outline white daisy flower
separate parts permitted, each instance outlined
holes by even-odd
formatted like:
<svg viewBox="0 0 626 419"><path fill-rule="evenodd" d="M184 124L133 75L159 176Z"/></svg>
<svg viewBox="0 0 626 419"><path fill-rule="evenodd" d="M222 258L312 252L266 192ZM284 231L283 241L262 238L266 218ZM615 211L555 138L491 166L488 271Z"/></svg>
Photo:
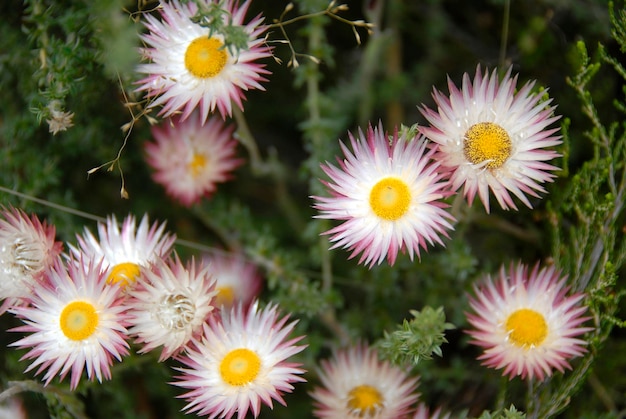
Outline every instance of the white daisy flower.
<svg viewBox="0 0 626 419"><path fill-rule="evenodd" d="M432 126L420 127L420 131L438 145L439 152L433 157L440 161L443 169L450 171L452 189L456 191L464 184L463 194L471 205L477 193L486 210L490 212L489 189L503 209L517 208L512 198L511 193L531 209L531 203L526 195L539 198L538 192L547 192L540 184L552 181L555 175L550 172L559 169L545 162L560 156L555 151L548 149L561 143L560 136L554 135L560 128L547 129L549 125L558 120L560 116L553 116L554 106L549 106L553 99L542 101L545 90L533 95L531 91L535 82L526 83L516 94L517 75L512 78L510 67L500 84L496 71L482 75L478 65L473 83L467 73L463 75L463 87L459 90L448 78L449 98L435 89L432 94L438 107L437 113L423 105L421 112Z"/></svg>
<svg viewBox="0 0 626 419"><path fill-rule="evenodd" d="M251 1L246 1L239 6L235 0L225 0L221 6L224 10L223 17L226 24L241 27L248 36L247 48L235 52L225 46L225 36L191 21L198 11L198 5L194 2L182 3L176 0L160 3L159 10L162 20L146 13L145 24L150 33L140 36L146 45L141 54L151 62L137 66L137 72L149 75L140 81L138 91L147 91L147 97L156 99L150 103L150 107L164 106L158 115L167 117L182 110L182 120L186 119L199 105L202 123L216 107L224 118L232 113L232 101L238 108L243 109L242 100L246 98L244 92L253 89L265 90L260 82L267 80L262 76L270 73L258 61L271 56L271 51L261 36L267 27L261 25L263 19L261 14L244 25L244 18ZM217 3L210 0L202 0L208 8Z"/></svg>
<svg viewBox="0 0 626 419"><path fill-rule="evenodd" d="M191 391L181 396L189 401L184 410L213 418L231 418L236 414L239 419L244 418L250 409L256 418L260 413L261 402L273 408L272 399L286 406L282 394L293 391L291 383L306 381L299 375L304 373L299 364L286 361L306 347L294 345L304 336L289 339L288 336L296 325L296 321L286 324L289 316L280 317L276 305L270 305L260 310L256 302L245 312L240 305L230 311L223 311L221 322L212 317L210 327L205 325L202 342L195 341L195 348L191 348L179 360L188 367L176 369L182 373L173 384Z"/></svg>
<svg viewBox="0 0 626 419"><path fill-rule="evenodd" d="M432 151L427 151L425 138L421 136L414 138L397 137L397 132L390 140L380 124L376 129L369 127L365 136L360 130L358 139L349 134L353 152L341 142L341 146L345 159L339 161L339 168L327 162L322 168L329 177L331 182L325 182L331 197L313 196L316 201L314 207L320 211L316 218L343 220L342 224L324 233L331 235L332 249L342 247L352 251L350 258L362 253L359 262L371 267L387 258L389 264L393 265L399 252L407 251L412 261L415 252L420 257L420 249L436 243L443 245L440 235L447 237L447 230L452 228L453 217L443 209L447 206L442 200L450 193L446 191L448 184L438 170L438 163L431 161Z"/></svg>
<svg viewBox="0 0 626 419"><path fill-rule="evenodd" d="M494 281L489 276L484 284L474 287L475 296L470 298L471 313L467 314L467 318L473 329L467 332L472 338L471 343L484 348L484 352L479 358L485 366L497 369L504 369L503 374L508 376L542 380L552 375L555 368L562 373L565 368L570 368L569 359L584 354L587 342L579 338L583 333L594 329L580 326L590 317L583 317L587 307L579 304L585 295L579 292L567 297L569 288L566 284L566 277L560 277L560 273L552 266L539 269L539 263L529 272L528 267L522 264L511 264L508 272L503 265L498 276Z"/></svg>
<svg viewBox="0 0 626 419"><path fill-rule="evenodd" d="M318 370L322 387L317 387L311 392L311 396L315 401L315 416L319 418L341 419L361 419L365 418L380 419L395 419L407 416L411 406L420 396L415 392L418 385L418 378L409 376L406 372L386 361L379 361L376 350L364 345L360 345L344 350L337 351L331 360L323 360Z"/></svg>
<svg viewBox="0 0 626 419"><path fill-rule="evenodd" d="M0 214L0 300L5 300L0 307L0 314L3 314L10 306L22 304L27 301L37 284L43 280L45 271L49 268L60 253L62 248L62 243L55 241L55 227L42 222L34 215L30 218L21 210L13 208L3 208Z"/></svg>
<svg viewBox="0 0 626 419"><path fill-rule="evenodd" d="M16 307L10 310L26 324L11 331L31 333L9 346L31 349L22 359L34 359L25 372L37 369L36 374L47 370L43 377L46 386L58 374L62 381L69 372L71 378L70 389L76 388L85 369L90 380L111 379L110 367L114 358L120 361L123 355L128 354L128 345L126 341L125 312L126 308L121 304L120 287L107 285L106 276L95 261L74 261L71 256L66 266L60 257L48 272L48 282L34 288L30 306Z"/></svg>
<svg viewBox="0 0 626 419"><path fill-rule="evenodd" d="M158 126L153 126L151 130L155 141L145 143L148 164L154 169L153 179L165 187L167 193L185 206L191 206L202 198L211 196L217 189L217 185L232 178L232 172L244 161L236 157L237 140L233 138L234 125L227 126L222 119L212 115L203 126L202 115L195 113L183 122L177 116Z"/></svg>
<svg viewBox="0 0 626 419"><path fill-rule="evenodd" d="M252 263L244 259L243 255L215 253L203 258L204 262L210 264L212 273L216 280L216 289L218 293L215 304L218 307L223 306L230 308L238 304L242 304L245 307L249 306L258 295L261 289L262 284L260 274L256 266Z"/></svg>
<svg viewBox="0 0 626 419"><path fill-rule="evenodd" d="M86 228L83 236L77 236L78 248L71 245L67 245L78 260L81 256L84 260L95 259L102 259L102 269L109 271L108 282L117 283L124 287L134 282L140 273L141 268L148 268L157 260L168 256L176 237L165 232L165 223L159 225L155 223L150 227L147 215L143 217L137 228L134 216L130 215L122 223L121 230L115 217L108 217L106 223L98 223L99 240Z"/></svg>
<svg viewBox="0 0 626 419"><path fill-rule="evenodd" d="M214 299L216 295L215 282L208 265L197 266L193 260L185 266L177 255L168 262L160 261L155 264L152 269L143 271L136 284L129 292L125 304L128 308L129 335L136 337L135 342L143 345L139 353L148 352L160 346L163 346L159 361L163 361L181 351L194 336L198 337L202 331L202 326L208 319L214 308Z"/></svg>

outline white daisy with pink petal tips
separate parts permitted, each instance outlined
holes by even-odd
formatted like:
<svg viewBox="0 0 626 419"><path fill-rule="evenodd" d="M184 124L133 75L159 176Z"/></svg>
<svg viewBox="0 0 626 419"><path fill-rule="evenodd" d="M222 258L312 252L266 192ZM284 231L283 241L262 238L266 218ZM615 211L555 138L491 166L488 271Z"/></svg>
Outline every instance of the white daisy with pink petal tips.
<svg viewBox="0 0 626 419"><path fill-rule="evenodd" d="M262 284L261 277L257 266L250 261L245 259L244 255L216 252L202 258L204 263L210 264L212 274L215 278L216 282L216 289L218 293L215 303L217 307L223 306L229 308L239 304L247 308L260 293Z"/></svg>
<svg viewBox="0 0 626 419"><path fill-rule="evenodd" d="M154 169L153 180L165 187L167 194L185 206L191 206L202 198L211 196L216 190L218 184L231 179L233 171L244 162L236 156L238 141L233 137L234 125L226 125L222 119L216 116L209 117L204 126L200 112L196 112L183 122L179 116L151 128L154 141L145 143L148 164Z"/></svg>
<svg viewBox="0 0 626 419"><path fill-rule="evenodd" d="M140 50L149 63L139 65L136 71L148 75L137 83L141 85L137 90L146 92L150 107L162 107L158 115L166 117L182 112L182 120L187 118L198 107L203 124L216 107L223 117L232 115L232 105L242 109L246 91L253 89L265 90L260 83L267 80L263 76L270 73L259 61L271 56L271 51L262 35L266 28L262 24L263 18L260 14L244 24L246 13L250 4L249 0L240 5L234 0L222 1L224 23L241 27L248 36L247 48L236 51L225 46L224 35L192 21L199 9L195 2L182 2L172 0L161 2L158 8L161 19L145 13L145 23L148 33L140 36L146 46ZM209 9L216 6L218 1L200 0L203 7Z"/></svg>
<svg viewBox="0 0 626 419"><path fill-rule="evenodd" d="M198 337L202 332L202 325L207 322L214 309L214 299L217 293L215 289L215 281L209 265L196 265L193 259L184 265L176 254L168 262L160 260L150 269L144 270L139 277L136 284L129 292L125 304L128 308L129 334L135 338L135 342L142 345L138 352L143 354L162 346L159 361L163 361L182 351L194 336Z"/></svg>
<svg viewBox="0 0 626 419"><path fill-rule="evenodd" d="M315 407L314 414L316 418L338 419L360 419L367 418L388 419L407 418L412 404L417 401L419 395L415 392L419 381L418 377L411 377L401 368L393 365L389 362L379 360L377 351L365 345L358 345L353 347L337 351L332 359L322 361L318 370L321 386L314 389L311 393Z"/></svg>
<svg viewBox="0 0 626 419"><path fill-rule="evenodd" d="M30 217L21 210L12 207L3 209L0 213L0 300L5 300L0 307L0 315L12 306L25 304L38 283L44 280L44 273L52 265L62 248L62 243L55 241L55 227L41 222L34 214Z"/></svg>
<svg viewBox="0 0 626 419"><path fill-rule="evenodd" d="M555 176L551 172L559 169L547 163L560 155L550 148L561 144L560 136L555 135L560 128L548 128L561 117L552 115L556 106L550 106L552 99L542 100L547 91L532 92L535 82L528 82L516 93L517 75L511 78L511 67L500 82L496 71L482 73L479 65L472 83L468 74L464 73L462 88L458 89L448 78L449 98L434 88L433 96L438 108L436 112L424 106L420 110L431 125L419 127L421 132L438 145L438 152L434 157L441 162L442 169L450 171L451 188L455 191L464 185L463 194L471 205L477 193L488 213L490 209L489 197L490 191L503 209L517 209L512 194L527 206L533 208L527 195L537 198L546 191L541 184L552 181Z"/></svg>
<svg viewBox="0 0 626 419"><path fill-rule="evenodd" d="M271 304L261 310L255 302L250 308L245 310L239 305L231 310L222 312L222 319L212 318L209 326L204 325L204 337L178 358L186 367L175 368L181 373L172 384L190 390L181 396L189 402L183 409L188 412L211 418L231 418L236 415L238 419L244 419L250 410L255 418L259 415L262 403L272 408L274 400L286 406L282 395L294 391L292 383L305 381L301 376L305 371L289 359L303 350L306 346L296 345L304 336L289 338L297 322L287 323L289 316L280 317L277 306Z"/></svg>
<svg viewBox="0 0 626 419"><path fill-rule="evenodd" d="M483 284L474 287L474 295L469 301L472 312L467 314L467 319L473 328L466 332L472 337L471 343L483 348L484 352L478 358L485 366L496 369L503 369L504 376L543 380L552 375L555 369L561 372L570 367L569 359L585 354L587 342L579 337L593 328L580 326L590 317L584 317L587 307L579 303L586 296L580 292L567 296L569 289L566 280L554 266L540 268L538 263L530 271L525 264L512 264L508 270L502 267L497 278L493 279L488 276Z"/></svg>
<svg viewBox="0 0 626 419"><path fill-rule="evenodd" d="M46 386L57 374L62 381L66 375L70 375L70 388L75 389L78 385L84 370L89 380L96 380L110 379L113 360L121 361L122 357L128 353L125 307L121 304L121 287L107 285L107 276L95 261L74 261L71 257L66 265L60 257L48 272L48 281L34 288L30 306L12 308L11 310L16 316L24 321L25 325L15 328L11 331L27 333L27 336L9 346L31 349L21 358L34 360L25 371L36 370L36 376L46 371L43 377Z"/></svg>
<svg viewBox="0 0 626 419"><path fill-rule="evenodd" d="M122 287L133 285L142 269L150 268L153 263L159 259L168 257L176 237L176 236L165 231L165 224L150 223L147 214L142 218L138 227L134 215L128 215L120 226L115 216L109 216L105 222L98 222L98 238L87 228L82 236L77 237L78 247L68 245L76 260L80 259L87 260L94 259L102 261L102 269L108 272L108 282L116 283Z"/></svg>
<svg viewBox="0 0 626 419"><path fill-rule="evenodd" d="M445 210L447 206L442 199L449 195L447 181L442 180L443 175L439 171L439 164L431 160L433 151L427 149L426 139L422 136L412 138L398 137L397 133L389 137L380 125L376 128L369 127L366 134L360 131L357 137L349 134L352 151L344 144L340 143L345 159L338 158L338 167L328 162L321 167L331 180L324 182L331 197L312 196L316 201L313 207L320 211L316 218L340 220L341 224L324 233L331 236L332 249L341 247L351 251L350 259L360 254L359 262L371 267L386 260L393 266L399 252L407 252L412 261L415 253L419 257L421 248L426 249L427 245L443 244L441 236L448 237L447 230L452 229L453 217Z"/></svg>

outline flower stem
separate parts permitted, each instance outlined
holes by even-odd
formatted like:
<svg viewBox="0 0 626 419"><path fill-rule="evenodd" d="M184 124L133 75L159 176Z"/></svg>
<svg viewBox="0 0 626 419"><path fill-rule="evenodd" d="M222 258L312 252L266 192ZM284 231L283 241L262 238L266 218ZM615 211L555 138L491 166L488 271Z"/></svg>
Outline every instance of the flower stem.
<svg viewBox="0 0 626 419"><path fill-rule="evenodd" d="M324 147L324 136L322 132L319 128L321 120L320 101L319 71L309 71L306 80L307 94L307 106L309 114L309 123L311 127L309 134L313 147L314 152ZM329 291L332 287L332 270L329 250L326 238L320 236L319 241L321 255L322 291ZM310 25L309 42L308 47L310 51L316 51L321 47L323 35L323 29L322 24L317 21L313 20ZM318 64L314 63L309 63L310 66L314 66L315 70L319 70Z"/></svg>
<svg viewBox="0 0 626 419"><path fill-rule="evenodd" d="M274 191L276 195L276 200L287 219L292 229L296 231L303 231L305 226L297 206L293 201L288 191L287 182L287 177L285 169L278 157L275 149L270 149L268 160L263 161L258 146L243 112L238 107L234 106L233 114L237 124L236 138L246 149L249 156L252 173L257 176L271 175L275 183Z"/></svg>

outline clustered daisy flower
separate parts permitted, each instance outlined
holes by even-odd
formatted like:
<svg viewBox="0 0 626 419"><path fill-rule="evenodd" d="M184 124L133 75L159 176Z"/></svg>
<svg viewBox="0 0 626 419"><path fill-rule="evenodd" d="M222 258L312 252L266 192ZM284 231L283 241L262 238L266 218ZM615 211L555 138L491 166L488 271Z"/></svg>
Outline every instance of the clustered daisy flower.
<svg viewBox="0 0 626 419"><path fill-rule="evenodd" d="M129 292L129 297L125 304L128 308L129 335L136 336L135 342L144 344L139 353L149 352L159 346L163 346L159 361L163 361L181 351L194 335L198 337L202 331L202 326L208 319L214 308L214 298L217 293L215 289L215 280L212 276L209 265L197 266L192 259L185 266L177 255L167 261L160 260L150 269L142 272L135 286Z"/></svg>
<svg viewBox="0 0 626 419"><path fill-rule="evenodd" d="M55 227L41 222L34 214L30 217L21 210L12 208L3 208L0 214L0 300L5 300L0 307L0 315L13 305L21 304L23 299L28 298L41 280L46 270L51 267L62 248L62 243L55 241Z"/></svg>
<svg viewBox="0 0 626 419"><path fill-rule="evenodd" d="M137 228L135 216L129 214L120 227L115 216L108 217L105 223L98 223L98 240L86 227L83 236L77 236L78 246L69 245L71 252L77 260L102 260L101 269L108 271L108 282L116 283L123 287L133 284L140 273L141 268L149 268L157 259L167 257L175 240L175 236L165 232L165 224L154 223L150 225L147 215L145 214Z"/></svg>
<svg viewBox="0 0 626 419"><path fill-rule="evenodd" d="M551 172L559 169L545 162L560 156L549 148L561 143L560 136L555 135L559 128L547 128L560 117L552 115L556 106L550 106L552 99L542 100L546 91L531 93L535 82L528 82L516 93L517 76L511 77L511 67L500 82L495 69L490 75L478 66L472 83L467 72L463 77L462 89L458 89L449 78L448 82L449 98L434 88L433 97L438 107L437 113L423 105L421 112L431 125L420 127L421 132L438 145L438 153L433 157L440 162L444 170L449 170L452 189L456 191L464 184L463 194L471 205L476 193L489 213L489 189L503 209L517 209L511 195L515 196L527 206L533 208L527 196L539 197L538 192L546 192L541 184L552 180L555 176Z"/></svg>
<svg viewBox="0 0 626 419"><path fill-rule="evenodd" d="M134 339L140 355L161 347L160 361L173 357L184 366L175 368L180 374L173 384L188 390L182 397L188 400L186 410L221 418L244 417L250 410L257 417L262 403L272 407L274 399L285 406L283 395L293 390L293 383L306 381L300 376L306 371L289 359L306 348L298 343L304 336L289 337L298 322L280 314L276 305L270 304L261 310L257 301L250 304L249 299L258 292L260 281L255 266L234 255L204 258L198 263L192 258L184 263L176 253L168 255L175 237L164 232L165 224L151 224L145 216L137 228L134 216L128 216L120 227L113 216L98 225L99 240L86 228L84 236L78 236L78 246L69 245L70 254L59 255L61 244L54 242L54 230L18 210L9 210L3 214L6 220L0 220L0 239L5 239L2 251L16 243L25 245L18 253L26 262L27 271L41 273L21 304L12 304L8 310L25 324L10 330L23 335L9 346L27 350L21 359L31 361L25 372L35 371L47 385L57 376L61 382L69 374L71 390L78 388L85 371L89 381L110 379L113 362L129 354L129 339ZM218 290L214 266L226 295L220 305L222 312L216 311ZM56 255L47 269L38 265Z"/></svg>
<svg viewBox="0 0 626 419"><path fill-rule="evenodd" d="M303 337L287 338L296 325L296 321L287 324L288 316L280 317L277 306L269 305L262 309L255 303L245 310L239 305L229 310L223 310L221 322L212 317L208 326L204 324L204 334L201 341L194 340L194 345L178 358L187 367L175 368L181 373L172 384L190 390L181 396L189 402L183 410L212 418L231 418L236 414L239 419L244 418L250 409L257 418L262 402L271 408L273 399L286 406L282 394L293 391L292 383L305 381L300 375L304 373L300 365L287 360L303 350L304 346L296 345Z"/></svg>
<svg viewBox="0 0 626 419"><path fill-rule="evenodd" d="M138 66L137 71L148 76L139 81L139 91L145 91L148 98L154 100L150 102L149 107L163 106L158 115L166 117L182 111L183 121L199 106L201 123L205 122L209 114L217 108L223 117L230 116L232 112L232 103L239 108L243 108L244 92L253 89L264 90L260 82L265 81L264 75L269 73L259 61L272 55L261 34L267 29L262 25L263 19L261 14L244 24L245 16L250 4L249 0L240 5L234 0L225 0L218 5L224 10L221 16L225 25L241 28L248 37L247 48L238 49L227 46L225 34L191 20L199 12L197 3L172 0L160 3L159 11L161 19L149 14L144 15L148 33L140 36L146 46L140 51L149 62ZM208 10L218 4L211 0L201 0L201 5Z"/></svg>
<svg viewBox="0 0 626 419"><path fill-rule="evenodd" d="M319 418L337 418L352 419L373 418L388 419L405 417L409 413L411 406L417 399L418 395L415 391L418 385L418 378L409 376L401 369L386 361L379 361L377 351L363 344L346 349L337 351L331 360L322 361L318 371L322 386L314 389L310 394L315 401L315 416Z"/></svg>
<svg viewBox="0 0 626 419"><path fill-rule="evenodd" d="M226 126L222 119L214 116L211 117L203 124L201 113L194 112L191 117L183 121L177 116L151 129L155 141L146 143L147 162L155 171L153 178L156 182L164 186L168 194L184 205L188 206L215 192L217 184L230 179L232 171L242 164L243 160L235 158L237 142L233 136L234 126Z"/></svg>
<svg viewBox="0 0 626 419"><path fill-rule="evenodd" d="M120 361L128 352L125 308L121 303L121 287L107 285L107 275L95 261L75 261L71 258L66 265L59 256L53 266L47 273L47 280L34 288L30 300L30 305L14 307L10 310L26 324L15 328L12 331L28 333L27 336L10 345L30 349L21 359L33 359L26 372L36 369L36 375L46 371L43 377L46 385L58 374L61 380L69 373L71 377L70 387L75 390L85 369L90 380L96 379L100 382L111 377L110 368L114 359Z"/></svg>
<svg viewBox="0 0 626 419"><path fill-rule="evenodd" d="M484 352L479 358L486 366L497 369L504 369L502 374L507 376L542 380L552 375L554 369L563 372L565 368L570 368L569 359L584 354L587 342L579 337L593 328L580 326L589 318L584 316L587 307L579 304L585 294L577 293L567 296L569 288L566 284L567 277L561 277L560 272L553 266L540 268L538 263L530 270L525 264L512 264L507 271L503 265L497 278L493 279L488 275L484 284L474 287L474 295L469 301L472 312L467 314L467 318L473 329L467 331L472 338L472 343L483 348Z"/></svg>
<svg viewBox="0 0 626 419"><path fill-rule="evenodd" d="M203 258L203 262L210 265L212 274L216 281L216 289L218 293L216 297L215 306L223 306L229 308L241 303L245 307L249 306L258 296L261 289L261 280L259 272L256 266L252 263L244 259L243 255L220 253L215 252Z"/></svg>
<svg viewBox="0 0 626 419"><path fill-rule="evenodd" d="M359 261L371 267L387 258L389 264L394 265L398 252L407 250L412 261L414 254L420 255L420 247L425 249L428 244L443 243L440 236L447 236L447 230L452 228L450 222L454 218L445 210L446 204L441 200L447 196L447 182L442 180L443 175L438 171L438 163L431 161L433 150L428 151L425 137L406 138L395 133L390 139L380 125L376 128L369 127L365 135L361 130L357 138L349 134L352 151L344 144L340 143L345 158L338 161L339 167L327 162L321 167L330 178L330 182L323 181L332 196L328 197L313 196L316 201L314 207L320 211L316 218L343 220L340 225L324 233L331 236L332 248L342 247L351 251L350 259L361 253Z"/></svg>

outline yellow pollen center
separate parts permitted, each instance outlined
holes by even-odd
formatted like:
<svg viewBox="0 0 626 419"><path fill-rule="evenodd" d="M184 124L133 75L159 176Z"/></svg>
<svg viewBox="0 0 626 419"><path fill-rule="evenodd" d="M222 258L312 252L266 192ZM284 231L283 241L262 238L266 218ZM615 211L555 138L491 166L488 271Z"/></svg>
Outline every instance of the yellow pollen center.
<svg viewBox="0 0 626 419"><path fill-rule="evenodd" d="M192 158L190 162L189 162L187 166L193 177L197 177L206 166L207 164L207 159L203 154L194 153Z"/></svg>
<svg viewBox="0 0 626 419"><path fill-rule="evenodd" d="M352 412L357 414L361 417L374 417L377 411L382 405L384 400L379 391L374 387L367 385L361 385L352 389L348 394L348 399L347 406Z"/></svg>
<svg viewBox="0 0 626 419"><path fill-rule="evenodd" d="M134 282L138 276L140 272L140 265L130 262L125 262L116 265L112 267L108 277L107 282L111 284L117 284L122 287L124 287Z"/></svg>
<svg viewBox="0 0 626 419"><path fill-rule="evenodd" d="M192 41L187 48L185 55L185 66L191 74L199 78L209 78L218 75L226 65L228 56L226 49L221 41L213 37L202 36Z"/></svg>
<svg viewBox="0 0 626 419"><path fill-rule="evenodd" d="M505 327L509 335L510 341L516 345L528 349L534 346L540 345L544 340L548 333L548 326L543 315L531 309L519 309L509 315L505 323Z"/></svg>
<svg viewBox="0 0 626 419"><path fill-rule="evenodd" d="M216 297L216 302L215 306L219 307L219 306L223 305L228 307L232 306L235 298L235 294L233 288L229 286L221 286L217 288L218 293Z"/></svg>
<svg viewBox="0 0 626 419"><path fill-rule="evenodd" d="M489 169L496 169L502 166L511 155L512 144L507 131L497 124L489 122L482 122L474 125L469 128L465 134L465 139L463 148L464 154L467 160L474 164L479 164L487 161L485 166Z"/></svg>
<svg viewBox="0 0 626 419"><path fill-rule="evenodd" d="M65 306L60 316L60 326L62 331L66 337L72 340L79 341L87 338L93 334L98 325L99 317L93 305L87 302L81 301L74 301Z"/></svg>
<svg viewBox="0 0 626 419"><path fill-rule="evenodd" d="M411 193L407 184L400 179L389 177L381 180L375 184L370 193L369 200L370 206L375 214L379 217L386 220L394 221L400 218L408 211L411 200Z"/></svg>
<svg viewBox="0 0 626 419"><path fill-rule="evenodd" d="M240 387L246 385L254 380L260 372L261 365L261 361L258 355L254 352L245 348L240 348L231 351L224 357L220 364L220 375L225 382L231 385Z"/></svg>

